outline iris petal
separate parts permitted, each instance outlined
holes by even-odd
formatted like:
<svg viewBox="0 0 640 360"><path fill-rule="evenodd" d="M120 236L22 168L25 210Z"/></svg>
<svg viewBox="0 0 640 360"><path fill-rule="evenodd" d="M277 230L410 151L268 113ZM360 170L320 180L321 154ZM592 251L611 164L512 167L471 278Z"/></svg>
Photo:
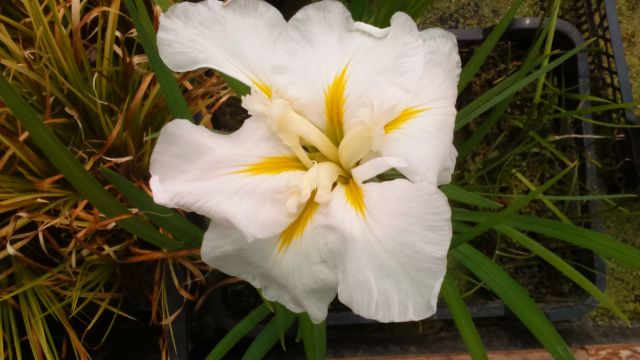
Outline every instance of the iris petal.
<svg viewBox="0 0 640 360"><path fill-rule="evenodd" d="M215 220L228 220L243 230L248 239L268 237L279 233L295 219L298 214L287 211L286 202L290 184L300 182L305 173L300 164L294 161L293 154L272 135L267 124L250 117L238 131L229 135L216 134L203 127L194 125L187 120L174 120L163 128L151 158L151 186L156 202L169 206L197 212ZM273 169L275 159L281 163L286 160L287 169Z"/></svg>

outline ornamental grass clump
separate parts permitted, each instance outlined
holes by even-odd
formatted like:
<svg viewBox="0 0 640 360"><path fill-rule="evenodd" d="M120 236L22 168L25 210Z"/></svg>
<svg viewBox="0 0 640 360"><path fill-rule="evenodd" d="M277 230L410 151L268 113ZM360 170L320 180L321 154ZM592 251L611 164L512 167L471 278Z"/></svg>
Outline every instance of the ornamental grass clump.
<svg viewBox="0 0 640 360"><path fill-rule="evenodd" d="M127 212L119 216L107 216L75 188L72 175L48 158L59 154L56 149L41 145L37 131L22 123L17 111L12 111L5 91L12 89L25 97L39 122L66 145L60 149L81 162L77 169L92 178L100 168L111 168L140 185L146 176L151 148L149 138L169 120L167 106L154 75L148 68L146 56L137 41L134 25L122 12L124 8L120 1L48 2L26 0L1 2L0 7L0 72L11 84L3 83L0 98L0 271L0 331L0 358L22 358L51 359L74 356L83 358L106 340L109 330L120 316L131 318L121 306L129 287L122 279L137 278L143 265L126 265L149 263L161 270L159 278L172 285L169 269L184 261L179 257L168 265L166 253L140 243L132 234L117 227L115 221L132 216ZM192 108L196 111L217 106L230 93L219 78L196 72L183 75L182 81L191 83ZM145 285L148 294L138 292L141 299L149 298L160 315L166 306L158 299L162 287L160 283ZM189 267L201 278L197 265L190 262ZM159 324L167 319L156 314L155 319Z"/></svg>

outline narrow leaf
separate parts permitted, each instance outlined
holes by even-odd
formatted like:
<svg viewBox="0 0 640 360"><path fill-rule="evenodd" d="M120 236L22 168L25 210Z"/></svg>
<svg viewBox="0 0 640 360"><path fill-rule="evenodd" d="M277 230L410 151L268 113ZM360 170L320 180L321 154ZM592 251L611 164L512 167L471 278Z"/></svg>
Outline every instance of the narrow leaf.
<svg viewBox="0 0 640 360"><path fill-rule="evenodd" d="M280 338L279 329L283 327L287 329L291 326L296 318L297 317L293 314L290 316L286 317L285 321L279 324L274 317L254 340L245 353L242 358L242 360L247 360L262 359L269 350L277 343Z"/></svg>
<svg viewBox="0 0 640 360"><path fill-rule="evenodd" d="M101 172L114 186L120 192L137 208L141 211L156 225L165 229L174 235L175 238L193 247L200 247L204 235L204 231L173 210L155 203L151 197L128 180L117 173L106 168L102 168Z"/></svg>
<svg viewBox="0 0 640 360"><path fill-rule="evenodd" d="M565 342L554 327L535 303L530 297L525 289L512 278L497 264L481 252L468 244L464 244L451 250L452 255L496 293L505 304L522 322L555 359L574 359L573 355Z"/></svg>
<svg viewBox="0 0 640 360"><path fill-rule="evenodd" d="M299 315L299 326L300 332L304 346L307 360L322 360L326 358L326 325L325 321L320 324L314 324L306 313L304 313Z"/></svg>
<svg viewBox="0 0 640 360"><path fill-rule="evenodd" d="M490 55L500 39L510 24L522 3L524 0L515 0L512 4L508 11L494 28L490 34L477 49L471 59L466 63L461 72L458 87L458 93L462 92L473 79L475 75L485 62L486 58Z"/></svg>
<svg viewBox="0 0 640 360"><path fill-rule="evenodd" d="M541 186L530 192L525 196L517 199L510 204L507 208L495 214L477 225L468 231L455 235L452 240L452 248L469 241L497 225L509 216L515 213L527 205L556 183L570 171L574 168L575 164L573 166L569 167L551 179Z"/></svg>
<svg viewBox="0 0 640 360"><path fill-rule="evenodd" d="M472 359L475 360L481 360L488 359L484 346L475 325L454 281L453 281L449 272L447 272L442 285L440 294L444 299L449 309L457 328L460 333Z"/></svg>
<svg viewBox="0 0 640 360"><path fill-rule="evenodd" d="M218 360L223 358L225 354L243 338L247 334L253 329L265 318L271 313L266 304L262 304L257 307L231 329L221 341L217 343L213 350L208 354L205 360Z"/></svg>
<svg viewBox="0 0 640 360"><path fill-rule="evenodd" d="M599 301L602 305L606 307L622 320L629 324L629 320L609 297L583 275L557 255L540 244L528 236L511 227L503 225L496 226L497 231L509 237L523 246L553 266Z"/></svg>
<svg viewBox="0 0 640 360"><path fill-rule="evenodd" d="M455 128L456 130L466 125L472 120L478 116L502 101L537 79L542 75L552 70L566 61L573 56L587 47L593 40L590 40L567 52L555 60L535 71L523 79L512 84L513 78L516 74L512 75L503 81L511 85L507 89L496 95L494 91L490 90L458 112L456 119L456 123ZM499 83L495 88L501 85Z"/></svg>
<svg viewBox="0 0 640 360"><path fill-rule="evenodd" d="M482 196L466 190L462 188L452 184L448 184L440 187L440 190L451 200L459 202L464 204L473 205L482 208L494 209L498 209L503 206Z"/></svg>
<svg viewBox="0 0 640 360"><path fill-rule="evenodd" d="M171 112L175 118L186 119L192 119L191 113L175 78L174 74L162 61L159 54L156 43L156 37L151 21L141 0L124 0L128 9L137 31L139 40L142 45L149 60L149 64L153 70L160 85L161 90Z"/></svg>
<svg viewBox="0 0 640 360"><path fill-rule="evenodd" d="M108 217L120 217L124 215L131 215L129 211L116 200L82 165L69 151L51 131L32 108L11 86L4 77L0 75L0 97L8 106L30 135L33 140L55 167L65 175L65 179L83 196L87 198L91 204L95 206ZM131 233L152 244L168 250L175 250L185 246L160 233L149 224L134 217L131 217L117 221L120 226Z"/></svg>
<svg viewBox="0 0 640 360"><path fill-rule="evenodd" d="M640 249L624 243L607 234L571 224L566 224L559 221L545 219L532 216L518 215L512 214L501 221L500 225L507 225L522 230L537 233L549 237L567 242L571 244L591 250L597 254L604 257L613 259L635 270L640 271ZM452 214L452 219L456 221L477 222L489 221L496 214L489 212L479 212L457 209L453 209Z"/></svg>

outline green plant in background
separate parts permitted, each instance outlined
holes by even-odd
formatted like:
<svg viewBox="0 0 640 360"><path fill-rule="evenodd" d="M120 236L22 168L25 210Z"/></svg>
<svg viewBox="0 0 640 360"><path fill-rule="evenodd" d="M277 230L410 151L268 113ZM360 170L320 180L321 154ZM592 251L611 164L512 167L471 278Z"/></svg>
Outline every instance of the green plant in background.
<svg viewBox="0 0 640 360"><path fill-rule="evenodd" d="M71 352L82 359L88 355L87 346L94 347L103 341L117 315L128 316L119 310L125 288L120 281L132 267L123 264L145 260L136 259L144 249L133 234L168 250L178 248L175 241L128 211L96 177L99 168L113 168L132 181L146 177L150 145L149 139L169 118L167 107L173 105L161 95L159 83L147 68L147 59L136 39L134 24L122 13L124 9L120 1L59 2L55 1L7 1L0 4L0 59L2 75L0 89L0 189L1 205L0 242L4 251L0 252L1 283L0 302L3 340L0 344L0 358L19 358L23 357L50 358L67 357ZM189 81L192 97L187 94L193 113L217 106L229 93L219 78L193 72L179 80ZM192 225L186 241L198 241ZM166 254L148 261L165 262ZM60 338L59 324L68 336ZM113 227L118 220L121 227Z"/></svg>
<svg viewBox="0 0 640 360"><path fill-rule="evenodd" d="M172 210L153 204L144 189L150 151L156 131L172 117L191 118L191 114L203 114L201 123L211 125L211 113L230 94L219 78L203 72L189 73L176 80L157 56L153 23L142 1L124 1L132 22L121 13L126 9L120 2L39 2L26 0L0 4L0 60L3 77L0 81L0 138L4 154L0 157L2 210L0 265L0 333L0 357L58 358L69 355L69 346L78 359L89 355L83 337L105 313L115 322L121 297L121 262L145 250L139 239L184 256L178 261L197 275L199 265L189 248L197 248L203 232ZM621 318L626 316L570 262L552 251L557 242L586 248L640 271L640 251L603 234L573 224L582 221L567 210L576 202L620 197L585 193L577 169L588 165L544 135L553 122L598 111L598 106L629 106L602 104L569 112L557 105L563 96L577 96L545 76L589 44L565 53L554 52L549 45L554 29L546 25L521 62L506 70L502 79L459 110L456 127L460 135L458 169L452 184L442 188L453 204L454 237L450 255L451 266L441 293L473 357L484 358L484 349L461 295L470 289L463 279L473 276L480 285L493 291L556 358L572 358L559 334L503 263L500 254L517 246L551 264ZM258 358L268 352L297 320L299 336L310 359L321 359L325 356L326 328L312 325L306 315L295 315L277 304L264 303L249 314L213 350L206 359L220 358L267 317L273 316L247 350L245 358ZM521 2L517 1L463 68L460 91L472 83L491 54ZM350 5L355 17L382 26L396 9L390 3L419 15L429 1L385 2L352 1ZM522 142L510 142L503 124L508 121L510 131L527 134ZM500 239L493 254L484 248L488 232ZM516 114L509 112L510 106L523 102L540 104ZM154 250L141 259L151 261L172 255ZM60 340L50 329L60 323L67 336ZM527 163L546 164L543 172L526 168ZM134 214L120 204L122 200L141 211ZM240 96L245 90L236 83L229 83ZM555 19L558 1L548 13ZM462 136L468 127L474 128L471 136ZM161 289L155 300L164 303ZM164 273L172 274L170 260ZM170 318L166 305L161 311ZM112 185L118 192L106 190Z"/></svg>

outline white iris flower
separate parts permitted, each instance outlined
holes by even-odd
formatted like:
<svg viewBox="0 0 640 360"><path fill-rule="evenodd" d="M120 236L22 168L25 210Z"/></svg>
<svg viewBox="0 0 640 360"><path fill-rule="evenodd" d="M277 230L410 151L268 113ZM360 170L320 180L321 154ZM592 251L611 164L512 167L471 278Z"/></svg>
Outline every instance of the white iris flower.
<svg viewBox="0 0 640 360"><path fill-rule="evenodd" d="M200 213L212 219L202 246L202 260L228 274L241 277L260 290L265 298L276 301L295 312L306 311L315 323L325 320L329 303L336 297L359 315L384 322L417 320L433 315L446 266L446 257L452 233L449 204L437 186L450 181L456 154L452 141L460 63L455 37L441 28L419 32L411 18L403 13L394 14L389 28L382 29L353 21L347 9L338 1L322 1L306 6L287 22L270 4L257 0L234 0L224 3L213 0L196 3L184 2L173 6L161 18L157 41L162 59L176 72L205 67L217 69L251 86L251 92L241 102L251 115L237 132L223 136L181 119L164 126L151 159L151 186L157 203ZM394 168L407 178L380 182L376 176Z"/></svg>

